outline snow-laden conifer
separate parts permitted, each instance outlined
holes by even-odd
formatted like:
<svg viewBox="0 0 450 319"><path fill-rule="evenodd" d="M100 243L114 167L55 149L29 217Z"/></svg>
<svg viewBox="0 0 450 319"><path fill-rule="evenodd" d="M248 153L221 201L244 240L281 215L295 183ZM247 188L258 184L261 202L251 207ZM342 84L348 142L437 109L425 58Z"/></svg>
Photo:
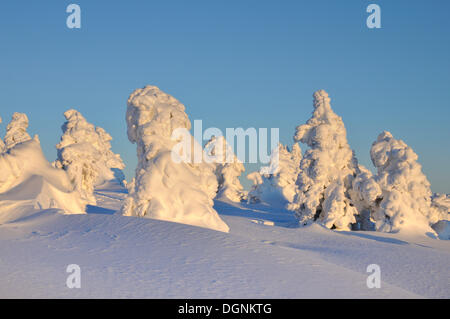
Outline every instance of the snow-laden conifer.
<svg viewBox="0 0 450 319"><path fill-rule="evenodd" d="M319 221L329 228L350 229L352 223L356 223L355 217L358 213L350 197L349 191L352 187L352 182L358 171L358 165L355 157L347 142L345 126L341 118L332 111L328 94L323 89L314 93L314 111L312 117L304 124L297 127L294 140L305 144L309 146L300 163L300 173L297 181L298 189L294 202L290 208L295 210L301 224L307 224L315 221Z"/></svg>

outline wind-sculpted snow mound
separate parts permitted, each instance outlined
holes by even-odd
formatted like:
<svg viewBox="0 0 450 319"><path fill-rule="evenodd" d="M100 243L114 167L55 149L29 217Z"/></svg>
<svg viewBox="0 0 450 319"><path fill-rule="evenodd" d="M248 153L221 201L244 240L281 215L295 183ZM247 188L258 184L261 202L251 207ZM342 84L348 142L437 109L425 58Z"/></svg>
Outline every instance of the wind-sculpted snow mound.
<svg viewBox="0 0 450 319"><path fill-rule="evenodd" d="M44 158L39 141L36 137L33 139L16 145L7 152L0 154L0 222L9 222L34 213L39 210L51 208L55 208L63 210L67 214L79 214L85 212L85 205L78 194L73 191L73 187L64 171L52 167L49 162Z"/></svg>
<svg viewBox="0 0 450 319"><path fill-rule="evenodd" d="M163 92L154 86L147 86L134 92L129 97L126 117L128 129L128 137L131 142L137 144L138 164L136 170L136 176L128 186L129 194L121 210L123 215L153 218L198 226L228 232L228 227L213 208L213 199L216 194L218 186L213 165L201 161L198 163L182 160L192 148L171 152L180 142L187 140L192 147L202 152L202 148L192 137L188 131L191 125L183 104L171 96ZM184 130L184 134L173 136L174 131L179 129Z"/></svg>

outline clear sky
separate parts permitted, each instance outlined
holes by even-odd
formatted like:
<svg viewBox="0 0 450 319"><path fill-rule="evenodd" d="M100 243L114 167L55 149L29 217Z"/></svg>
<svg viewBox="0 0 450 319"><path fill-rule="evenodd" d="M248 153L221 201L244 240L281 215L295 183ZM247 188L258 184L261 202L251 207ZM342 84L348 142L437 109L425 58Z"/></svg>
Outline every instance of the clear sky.
<svg viewBox="0 0 450 319"><path fill-rule="evenodd" d="M127 96L135 89L148 84L156 85L185 104L190 120L201 119L204 127L280 127L280 142L291 144L296 126L305 122L312 113L312 93L318 89L327 89L332 99L332 107L344 120L350 145L361 163L372 169L369 152L372 143L381 131L390 130L396 138L402 139L415 150L434 191L450 193L450 21L450 1L363 0L267 1L258 0L222 1L217 0L199 1L97 1L22 1L2 0L0 6L0 114L5 122L0 127L1 136L13 112L25 112L30 118L30 133L39 135L47 158L52 161L56 158L55 144L59 141L64 110L75 107L91 122L106 129L113 137L113 151L120 153L128 167L125 171L129 180L137 163L135 146L127 140L125 117ZM68 29L66 25L66 8L71 2L81 6L81 30ZM366 24L366 8L371 2L381 6L381 29L367 29Z"/></svg>

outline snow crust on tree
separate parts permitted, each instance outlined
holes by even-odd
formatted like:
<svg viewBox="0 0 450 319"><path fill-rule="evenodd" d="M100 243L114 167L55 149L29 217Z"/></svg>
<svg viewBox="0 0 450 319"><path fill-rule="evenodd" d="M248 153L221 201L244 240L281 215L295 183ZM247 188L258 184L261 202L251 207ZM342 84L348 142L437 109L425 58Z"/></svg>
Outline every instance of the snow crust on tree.
<svg viewBox="0 0 450 319"><path fill-rule="evenodd" d="M228 144L225 138L222 135L217 137L213 136L207 143L205 146L205 155L208 156L209 160L215 167L215 173L218 183L218 189L216 197L218 199L227 199L234 202L239 202L245 198L246 196L244 189L239 180L239 177L245 170L243 163L238 159L233 150Z"/></svg>
<svg viewBox="0 0 450 319"><path fill-rule="evenodd" d="M326 227L346 230L350 229L352 223L356 223L355 217L358 213L349 194L354 178L358 172L358 164L353 152L348 145L345 126L342 120L331 108L329 95L323 90L314 92L314 110L311 118L304 124L297 127L294 140L305 144L309 146L300 163L300 171L297 182L298 190L293 203L288 208L295 210L301 224L308 224L314 221L322 222Z"/></svg>
<svg viewBox="0 0 450 319"><path fill-rule="evenodd" d="M19 143L0 155L0 222L5 222L14 220L36 212L40 210L53 208L62 210L67 214L79 214L85 212L85 203L74 189L65 171L52 167L43 155L38 137L36 135L33 139Z"/></svg>
<svg viewBox="0 0 450 319"><path fill-rule="evenodd" d="M192 126L185 111L185 106L172 96L165 93L155 86L147 86L133 92L128 99L126 116L128 137L131 142L137 144L137 151L138 161L135 177L129 185L129 194L121 210L123 215L145 217L199 226L225 232L229 231L228 227L221 219L213 207L213 199L216 195L218 185L214 171L214 166L201 160L199 163L180 160L188 155L184 153L171 152L180 141L181 137L173 136L173 132L178 129L184 129L192 143L193 148L202 151L202 147L193 138L188 131Z"/></svg>
<svg viewBox="0 0 450 319"><path fill-rule="evenodd" d="M269 166L261 168L259 172L253 172L246 177L253 181L253 186L248 195L249 202L257 202L261 201L275 205L280 205L284 206L293 202L297 189L296 181L300 170L299 166L302 156L300 147L297 142L293 146L291 151L285 146L280 143L272 152Z"/></svg>
<svg viewBox="0 0 450 319"><path fill-rule="evenodd" d="M5 145L2 138L0 136L0 153L4 152L5 150ZM0 116L0 124L2 123L2 119Z"/></svg>
<svg viewBox="0 0 450 319"><path fill-rule="evenodd" d="M60 143L56 145L58 152L58 157L55 163L55 167L64 169L68 174L76 189L89 204L95 205L94 188L108 181L116 179L117 171L125 167L119 155L112 152L110 142L112 138L105 130L90 123L83 117L81 113L71 108L63 114L67 120L62 127L63 134ZM121 177L118 182L122 182Z"/></svg>
<svg viewBox="0 0 450 319"><path fill-rule="evenodd" d="M26 141L31 140L31 136L28 134L27 130L29 123L28 118L26 114L22 113L14 112L11 121L7 126L6 133L4 140L5 145L6 149L10 149L15 146L15 145Z"/></svg>
<svg viewBox="0 0 450 319"><path fill-rule="evenodd" d="M370 153L372 161L377 170L377 175L373 178L380 187L371 193L365 189L360 189L363 198L372 211L372 218L375 222L376 229L383 232L415 231L434 234L430 226L440 221L448 218L448 211L438 204L439 200L432 201L432 194L429 181L422 172L421 165L417 162L418 156L408 145L401 140L395 139L390 132L383 131L372 145Z"/></svg>

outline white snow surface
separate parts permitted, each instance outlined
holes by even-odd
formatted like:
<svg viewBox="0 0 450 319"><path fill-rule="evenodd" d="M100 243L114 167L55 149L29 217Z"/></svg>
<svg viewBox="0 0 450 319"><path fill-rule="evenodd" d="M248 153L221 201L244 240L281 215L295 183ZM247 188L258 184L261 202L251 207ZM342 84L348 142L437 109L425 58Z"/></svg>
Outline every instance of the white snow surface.
<svg viewBox="0 0 450 319"><path fill-rule="evenodd" d="M0 297L53 298L317 298L450 298L450 242L421 236L403 237L399 234L372 232L351 232L330 230L318 224L298 228L293 213L263 205L216 201L214 207L230 227L230 232L226 233L188 225L152 219L129 217L117 213L126 195L124 188L118 186L95 191L98 206L88 206L87 215L63 215L52 209L44 210L15 222L0 224ZM71 263L81 267L81 289L66 288L66 268ZM369 264L378 264L381 269L381 288L368 289L365 283L369 274L365 270Z"/></svg>

